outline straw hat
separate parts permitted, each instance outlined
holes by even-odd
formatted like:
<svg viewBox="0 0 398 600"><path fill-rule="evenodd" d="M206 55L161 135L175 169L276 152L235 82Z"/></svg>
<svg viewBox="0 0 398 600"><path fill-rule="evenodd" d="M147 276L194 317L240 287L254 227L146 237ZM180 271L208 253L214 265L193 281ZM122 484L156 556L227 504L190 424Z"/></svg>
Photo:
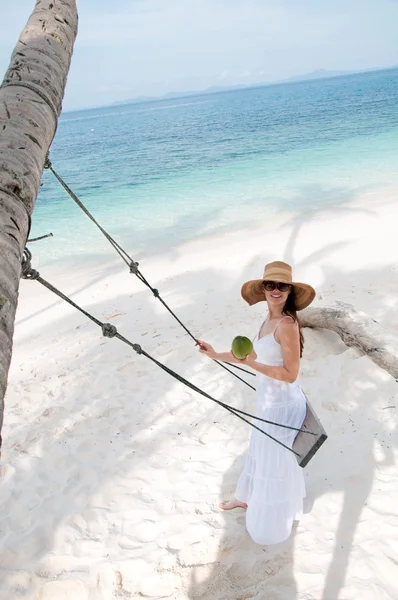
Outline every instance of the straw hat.
<svg viewBox="0 0 398 600"><path fill-rule="evenodd" d="M305 308L314 300L316 293L314 289L309 285L292 281L292 267L286 263L279 261L269 263L265 267L262 279L247 281L242 287L241 294L244 299L249 305L253 305L261 301L265 301L265 297L264 290L262 285L263 281L273 281L287 283L293 286L295 294L295 302L297 310L301 310Z"/></svg>

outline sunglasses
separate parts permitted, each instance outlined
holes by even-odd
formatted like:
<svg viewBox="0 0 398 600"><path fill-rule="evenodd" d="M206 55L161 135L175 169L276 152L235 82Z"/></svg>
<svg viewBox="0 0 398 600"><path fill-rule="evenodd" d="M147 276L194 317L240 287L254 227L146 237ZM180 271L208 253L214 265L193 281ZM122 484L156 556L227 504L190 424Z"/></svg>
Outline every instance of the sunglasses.
<svg viewBox="0 0 398 600"><path fill-rule="evenodd" d="M267 281L263 281L262 285L265 290L271 292L277 289L281 292L286 292L288 291L293 287L289 284L281 282Z"/></svg>

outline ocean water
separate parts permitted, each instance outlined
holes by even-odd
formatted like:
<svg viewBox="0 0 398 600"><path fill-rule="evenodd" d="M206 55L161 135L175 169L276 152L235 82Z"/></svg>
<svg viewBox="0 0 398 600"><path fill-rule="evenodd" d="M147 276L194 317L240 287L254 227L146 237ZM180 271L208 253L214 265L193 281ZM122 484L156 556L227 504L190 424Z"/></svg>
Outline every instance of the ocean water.
<svg viewBox="0 0 398 600"><path fill-rule="evenodd" d="M282 211L306 212L348 202L363 193L398 183L398 69L320 80L268 86L211 94L70 112L62 115L51 153L53 166L104 226L135 257L140 258L198 236L265 220ZM61 188L51 173L45 172L33 219L31 237L52 233L54 237L32 244L37 266L56 261L81 263L84 259L103 260L114 256L113 249Z"/></svg>

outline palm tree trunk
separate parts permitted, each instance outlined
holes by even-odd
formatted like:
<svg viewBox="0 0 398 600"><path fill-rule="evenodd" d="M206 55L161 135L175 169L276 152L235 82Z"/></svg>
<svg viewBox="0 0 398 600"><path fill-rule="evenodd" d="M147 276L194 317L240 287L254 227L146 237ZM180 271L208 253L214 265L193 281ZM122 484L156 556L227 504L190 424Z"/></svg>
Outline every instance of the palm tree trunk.
<svg viewBox="0 0 398 600"><path fill-rule="evenodd" d="M0 88L0 449L4 407L4 399L11 356L15 314L17 305L22 256L30 227L30 220L38 193L45 159L55 133L61 108L74 43L77 33L77 9L75 0L37 0L35 7L12 55L10 65Z"/></svg>

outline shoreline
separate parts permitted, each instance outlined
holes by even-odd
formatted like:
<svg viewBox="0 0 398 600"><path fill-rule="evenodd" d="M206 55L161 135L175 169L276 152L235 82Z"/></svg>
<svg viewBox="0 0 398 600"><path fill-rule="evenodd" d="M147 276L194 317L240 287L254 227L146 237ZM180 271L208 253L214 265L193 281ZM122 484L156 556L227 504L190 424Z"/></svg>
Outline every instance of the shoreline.
<svg viewBox="0 0 398 600"><path fill-rule="evenodd" d="M166 243L160 235L160 246L150 244L146 247L136 248L124 240L125 233L111 226L108 231L117 242L121 244L134 260L145 260L145 256L153 259L177 251L182 251L186 248L197 243L208 242L216 242L226 236L234 234L240 236L279 227L294 219L304 220L307 218L320 217L324 214L334 212L347 207L373 207L377 205L394 203L398 190L398 186L394 185L371 187L366 190L352 191L352 198L348 200L343 200L328 204L320 203L318 207L307 208L299 206L297 211L285 209L277 211L273 207L269 207L269 212L266 214L267 206L262 207L257 216L252 211L245 222L216 223L214 231L205 229L198 234L180 237L179 232L175 232L176 242ZM96 260L99 264L106 256L106 266L110 266L119 262L119 258L101 232L84 217L83 221L87 230L95 235L95 245L81 250L89 254L89 262L83 267L95 265ZM39 261L52 252L51 246L56 247L58 242L56 237L49 238L29 245L30 250L37 255ZM64 256L52 257L49 262L43 261L45 268L56 269L60 266L65 267L73 266L79 268L76 263L81 261L81 256L77 255L70 259L66 251ZM98 218L100 225L106 228L106 222L92 208L94 217ZM43 231L47 226L35 233L45 235Z"/></svg>

